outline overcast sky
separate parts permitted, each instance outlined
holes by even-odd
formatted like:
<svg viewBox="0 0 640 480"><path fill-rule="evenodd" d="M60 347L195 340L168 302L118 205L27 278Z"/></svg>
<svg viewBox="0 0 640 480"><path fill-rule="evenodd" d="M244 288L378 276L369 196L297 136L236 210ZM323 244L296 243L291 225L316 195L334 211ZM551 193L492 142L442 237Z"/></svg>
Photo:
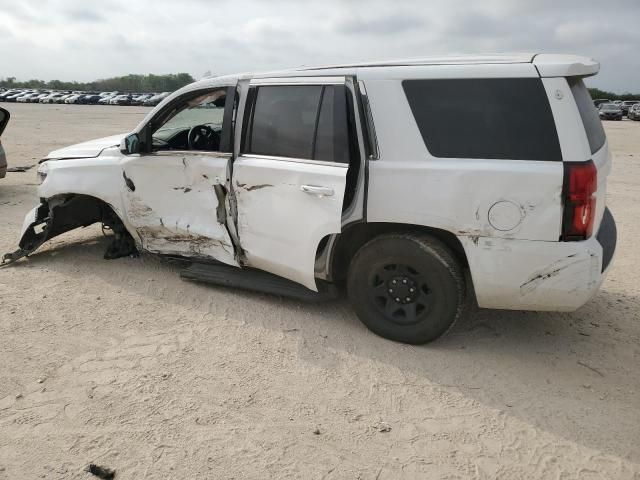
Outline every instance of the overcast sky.
<svg viewBox="0 0 640 480"><path fill-rule="evenodd" d="M0 0L0 77L14 76L21 80L33 78L87 81L130 73L165 73L188 72L198 79L207 71L218 74L337 62L461 53L527 52L574 53L597 58L603 66L600 75L590 81L590 85L619 92L628 91L640 92L640 0L449 0L445 1L413 0L308 0L99 0Z"/></svg>

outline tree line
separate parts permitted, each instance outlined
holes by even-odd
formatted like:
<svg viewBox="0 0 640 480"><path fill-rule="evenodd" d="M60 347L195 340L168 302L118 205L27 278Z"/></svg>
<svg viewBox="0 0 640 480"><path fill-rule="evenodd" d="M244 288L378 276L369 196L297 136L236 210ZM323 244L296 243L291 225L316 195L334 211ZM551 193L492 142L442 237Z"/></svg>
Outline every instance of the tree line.
<svg viewBox="0 0 640 480"><path fill-rule="evenodd" d="M152 74L144 75L129 75L87 82L66 81L54 80L46 81L35 79L24 81L17 81L15 77L8 77L0 80L0 87L9 88L25 88L59 90L98 91L146 92L174 91L196 80L188 73L178 73L176 74L156 75Z"/></svg>
<svg viewBox="0 0 640 480"><path fill-rule="evenodd" d="M640 94L625 93L623 94L616 94L612 92L604 91L597 88L588 88L591 95L592 99L600 99L619 100L623 101L628 100L640 100Z"/></svg>

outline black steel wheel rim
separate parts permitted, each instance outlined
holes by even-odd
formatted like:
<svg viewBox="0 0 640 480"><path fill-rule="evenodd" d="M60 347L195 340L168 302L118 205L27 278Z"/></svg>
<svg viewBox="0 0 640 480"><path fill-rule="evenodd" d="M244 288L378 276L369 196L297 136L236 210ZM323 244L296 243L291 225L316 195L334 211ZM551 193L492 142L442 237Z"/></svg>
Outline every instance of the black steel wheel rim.
<svg viewBox="0 0 640 480"><path fill-rule="evenodd" d="M374 304L387 320L398 325L412 325L420 322L429 314L433 301L433 295L424 275L414 267L402 264L391 263L379 266L375 268L370 278L369 287L370 295Z"/></svg>

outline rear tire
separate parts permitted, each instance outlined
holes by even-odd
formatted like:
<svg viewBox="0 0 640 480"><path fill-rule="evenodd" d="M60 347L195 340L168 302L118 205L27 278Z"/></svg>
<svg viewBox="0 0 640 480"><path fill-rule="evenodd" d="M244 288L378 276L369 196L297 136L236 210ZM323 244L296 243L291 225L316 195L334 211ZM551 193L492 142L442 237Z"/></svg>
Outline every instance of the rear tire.
<svg viewBox="0 0 640 480"><path fill-rule="evenodd" d="M436 238L425 234L391 234L375 238L364 245L355 255L350 265L347 280L347 293L355 311L362 322L373 332L387 339L410 344L423 344L434 340L448 331L461 314L465 295L465 282L461 266L449 248Z"/></svg>

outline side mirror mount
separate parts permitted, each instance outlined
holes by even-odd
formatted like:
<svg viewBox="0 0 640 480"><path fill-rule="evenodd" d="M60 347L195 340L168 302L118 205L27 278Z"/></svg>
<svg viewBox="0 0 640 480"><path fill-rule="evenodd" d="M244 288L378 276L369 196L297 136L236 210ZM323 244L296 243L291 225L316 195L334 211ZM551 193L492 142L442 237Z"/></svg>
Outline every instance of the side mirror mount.
<svg viewBox="0 0 640 480"><path fill-rule="evenodd" d="M140 141L138 133L132 133L125 137L121 143L120 148L121 152L127 155L133 154L140 153Z"/></svg>

